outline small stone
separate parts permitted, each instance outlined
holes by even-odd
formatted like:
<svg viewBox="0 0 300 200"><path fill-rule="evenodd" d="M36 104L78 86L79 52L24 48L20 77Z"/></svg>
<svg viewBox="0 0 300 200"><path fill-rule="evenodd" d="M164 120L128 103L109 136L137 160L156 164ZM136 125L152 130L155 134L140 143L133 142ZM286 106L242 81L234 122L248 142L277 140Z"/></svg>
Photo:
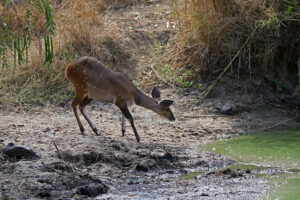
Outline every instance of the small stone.
<svg viewBox="0 0 300 200"><path fill-rule="evenodd" d="M43 132L49 132L51 130L48 126Z"/></svg>
<svg viewBox="0 0 300 200"><path fill-rule="evenodd" d="M135 184L135 182L131 180L126 184L131 185Z"/></svg>
<svg viewBox="0 0 300 200"><path fill-rule="evenodd" d="M87 197L95 197L101 194L107 193L108 189L108 187L106 185L102 184L89 184L91 185L86 185L78 188L77 190L77 194L89 196Z"/></svg>
<svg viewBox="0 0 300 200"><path fill-rule="evenodd" d="M202 194L199 195L201 196L210 196L206 193L202 193Z"/></svg>
<svg viewBox="0 0 300 200"><path fill-rule="evenodd" d="M172 160L173 159L173 155L171 153L167 152L163 155L163 159L164 158L168 160Z"/></svg>
<svg viewBox="0 0 300 200"><path fill-rule="evenodd" d="M45 191L46 192L42 192L38 193L38 196L42 198L51 197L51 194L49 192Z"/></svg>
<svg viewBox="0 0 300 200"><path fill-rule="evenodd" d="M135 169L136 171L140 171L147 172L149 170L147 166L144 164L140 163L136 165Z"/></svg>
<svg viewBox="0 0 300 200"><path fill-rule="evenodd" d="M224 114L229 115L234 113L235 108L233 104L226 103L224 104L218 104L216 107L216 108L220 113Z"/></svg>
<svg viewBox="0 0 300 200"><path fill-rule="evenodd" d="M16 137L15 142L20 142L21 141L18 137L17 139Z"/></svg>

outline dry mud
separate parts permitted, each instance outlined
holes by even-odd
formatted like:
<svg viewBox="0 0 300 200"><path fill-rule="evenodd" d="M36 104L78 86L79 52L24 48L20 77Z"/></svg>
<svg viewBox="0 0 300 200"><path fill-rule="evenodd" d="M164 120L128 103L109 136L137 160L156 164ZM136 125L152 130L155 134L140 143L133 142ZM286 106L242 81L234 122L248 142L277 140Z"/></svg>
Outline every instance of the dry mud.
<svg viewBox="0 0 300 200"><path fill-rule="evenodd" d="M34 150L40 158L34 159L9 159L1 154L0 175L0 199L116 199L193 199L202 197L206 199L253 199L261 194L266 190L267 186L264 180L242 170L228 173L214 171L230 165L235 161L216 154L201 151L200 145L212 140L227 138L237 134L243 134L251 131L264 129L288 118L287 114L275 109L248 110L244 107L233 115L222 115L218 109L222 101L210 99L199 105L196 95L185 96L171 89L162 91L165 98L176 100L173 109L177 121L171 123L161 118L152 112L136 106L131 106L130 109L134 117L136 126L141 138L141 144L137 143L131 128L128 124L125 138L121 137L120 112L114 105L95 103L89 108L89 112L96 125L102 132L102 136L96 136L82 117L82 121L88 134L84 136L80 135L77 123L69 106L64 108L50 107L11 108L2 108L0 113L0 145L1 149L9 143L26 146ZM179 176L195 171L203 173L189 179L183 179ZM297 122L291 121L283 126L296 126Z"/></svg>

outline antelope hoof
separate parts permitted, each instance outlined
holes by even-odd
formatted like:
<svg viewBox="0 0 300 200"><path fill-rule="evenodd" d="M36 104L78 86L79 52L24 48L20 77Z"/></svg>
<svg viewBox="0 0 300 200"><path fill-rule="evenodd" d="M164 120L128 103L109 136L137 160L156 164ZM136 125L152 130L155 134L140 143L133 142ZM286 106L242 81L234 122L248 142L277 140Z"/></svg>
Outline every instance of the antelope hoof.
<svg viewBox="0 0 300 200"><path fill-rule="evenodd" d="M101 132L96 129L94 129L95 134L98 136L102 135L101 134Z"/></svg>
<svg viewBox="0 0 300 200"><path fill-rule="evenodd" d="M101 134L101 132L99 131L97 131L95 132L97 136L100 136Z"/></svg>
<svg viewBox="0 0 300 200"><path fill-rule="evenodd" d="M140 143L140 138L136 138L138 143Z"/></svg>
<svg viewBox="0 0 300 200"><path fill-rule="evenodd" d="M125 130L122 130L122 137L126 136L125 135Z"/></svg>
<svg viewBox="0 0 300 200"><path fill-rule="evenodd" d="M86 133L84 129L82 132L81 130L82 135L84 135L85 137Z"/></svg>

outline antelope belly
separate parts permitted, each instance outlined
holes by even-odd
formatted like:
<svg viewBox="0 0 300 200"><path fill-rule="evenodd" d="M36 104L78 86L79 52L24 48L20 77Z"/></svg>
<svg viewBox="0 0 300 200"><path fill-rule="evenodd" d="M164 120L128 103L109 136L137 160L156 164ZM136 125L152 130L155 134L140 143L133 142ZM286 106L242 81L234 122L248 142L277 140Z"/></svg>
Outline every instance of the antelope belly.
<svg viewBox="0 0 300 200"><path fill-rule="evenodd" d="M110 103L114 103L115 97L111 94L106 91L98 89L97 87L93 86L89 86L88 91L88 97L93 99L94 100L102 102Z"/></svg>

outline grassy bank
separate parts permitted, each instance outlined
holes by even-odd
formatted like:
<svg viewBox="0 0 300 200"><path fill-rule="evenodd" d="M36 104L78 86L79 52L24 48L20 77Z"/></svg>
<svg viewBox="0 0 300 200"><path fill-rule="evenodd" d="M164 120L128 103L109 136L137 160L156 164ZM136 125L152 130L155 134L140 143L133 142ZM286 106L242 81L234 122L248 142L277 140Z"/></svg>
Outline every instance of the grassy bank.
<svg viewBox="0 0 300 200"><path fill-rule="evenodd" d="M227 71L230 78L238 80L252 79L266 79L273 84L286 82L287 78L295 86L297 85L298 75L297 63L299 59L299 38L300 30L299 23L300 5L298 1L274 0L276 1L242 0L214 0L210 1L202 0L191 0L187 1L173 0L174 16L177 22L178 30L177 34L166 47L161 49L161 61L156 65L159 72L170 82L182 87L197 86L202 87L198 83L204 80L210 81L220 74L228 64L233 61Z"/></svg>
<svg viewBox="0 0 300 200"><path fill-rule="evenodd" d="M110 1L103 0L91 1L80 1L76 0L66 1L26 1L9 1L0 3L0 20L1 24L0 29L1 38L0 43L0 67L0 104L5 105L21 105L32 104L43 105L46 103L52 103L61 105L65 105L73 97L73 90L64 77L64 70L71 61L79 57L87 55L96 57L104 62L109 66L115 66L121 62L126 62L127 52L123 52L123 46L122 35L116 25L111 25L107 27L103 25L102 13L109 9L116 9L132 5L138 3L145 2L140 0L128 0L122 1L118 0ZM49 2L49 13L44 12ZM26 47L22 45L17 46L19 43L28 45ZM52 16L49 23L49 15ZM51 28L53 34L49 34ZM48 44L47 48L47 40L49 37ZM52 22L52 26L48 25Z"/></svg>
<svg viewBox="0 0 300 200"><path fill-rule="evenodd" d="M191 0L187 1L177 0L172 0L173 12L170 20L176 21L176 35L170 39L166 45L159 44L148 52L156 52L154 58L159 61L154 66L162 77L170 83L179 87L188 88L192 87L202 89L202 81L212 81L225 67L231 60L236 55L227 73L230 79L266 80L282 91L286 82L294 87L299 84L299 36L300 32L299 23L299 15L300 11L299 2L295 0L277 0L271 1L245 0ZM0 43L0 105L11 105L36 104L42 105L46 102L63 105L72 98L72 89L65 79L63 74L66 66L73 60L84 55L94 56L116 70L130 72L132 66L131 53L124 41L124 31L120 30L117 24L105 24L103 20L104 13L137 4L147 3L147 0L92 0L84 1L74 0L68 1L27 0L23 1L3 1L0 5L0 32L1 36ZM240 47L249 39L242 49Z"/></svg>

